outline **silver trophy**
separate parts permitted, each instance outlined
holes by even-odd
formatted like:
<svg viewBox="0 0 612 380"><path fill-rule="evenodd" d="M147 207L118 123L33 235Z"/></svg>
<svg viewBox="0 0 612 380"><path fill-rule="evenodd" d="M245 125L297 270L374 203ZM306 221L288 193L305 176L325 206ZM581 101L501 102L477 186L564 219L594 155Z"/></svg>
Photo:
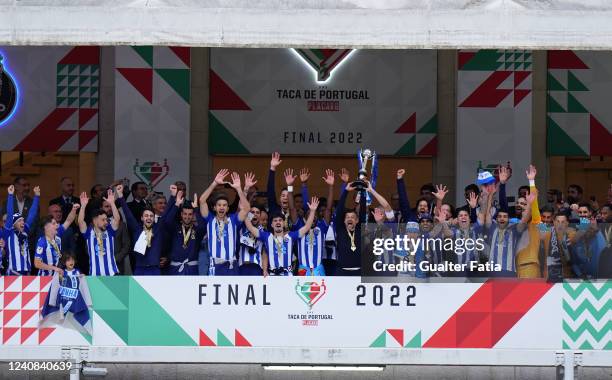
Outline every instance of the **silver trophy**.
<svg viewBox="0 0 612 380"><path fill-rule="evenodd" d="M360 150L357 155L358 157L359 168L358 175L358 180L354 181L351 185L357 189L357 190L361 191L367 188L366 179L367 181L367 170L368 162L375 156L375 152L370 149L366 149Z"/></svg>

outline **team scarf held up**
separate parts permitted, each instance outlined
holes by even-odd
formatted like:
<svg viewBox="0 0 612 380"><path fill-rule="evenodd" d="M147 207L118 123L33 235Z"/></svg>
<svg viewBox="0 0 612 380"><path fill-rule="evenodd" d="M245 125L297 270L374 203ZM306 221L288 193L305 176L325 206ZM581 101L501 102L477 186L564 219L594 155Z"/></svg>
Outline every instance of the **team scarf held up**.
<svg viewBox="0 0 612 380"><path fill-rule="evenodd" d="M59 275L55 274L41 312L43 318L40 325L45 325L62 324L67 327L71 327L91 335L92 331L91 321L89 309L92 303L88 288L84 276L83 278L77 268L72 270L64 270L61 281Z"/></svg>

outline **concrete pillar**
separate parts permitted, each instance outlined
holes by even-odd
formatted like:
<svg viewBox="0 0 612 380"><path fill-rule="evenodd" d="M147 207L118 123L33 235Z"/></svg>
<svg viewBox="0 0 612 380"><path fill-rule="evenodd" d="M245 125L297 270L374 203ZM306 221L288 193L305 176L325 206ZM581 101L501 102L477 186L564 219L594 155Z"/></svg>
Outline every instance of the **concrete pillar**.
<svg viewBox="0 0 612 380"><path fill-rule="evenodd" d="M450 190L446 197L450 202L454 202L456 191L463 191L455 188L457 164L456 155L456 94L457 72L457 50L438 50L437 59L437 106L438 128L438 154L433 161L433 184L446 184Z"/></svg>
<svg viewBox="0 0 612 380"><path fill-rule="evenodd" d="M547 164L546 143L546 100L547 70L547 51L533 51L532 92L532 162L538 170L536 183L540 191L539 196L539 201L542 205L546 198L545 189L550 188L549 178L552 177ZM524 173L522 168L516 168L514 174L519 178L524 179ZM559 174L555 172L555 176Z"/></svg>
<svg viewBox="0 0 612 380"><path fill-rule="evenodd" d="M98 138L98 152L96 156L95 169L95 181L106 185L110 184L114 179L114 150L115 128L115 47L101 47L100 60L100 86L99 109L98 123L99 127Z"/></svg>
<svg viewBox="0 0 612 380"><path fill-rule="evenodd" d="M190 141L190 186L189 190L191 193L196 192L199 194L208 186L212 178L212 159L209 154L208 144L209 130L208 114L209 86L210 48L191 48L191 118Z"/></svg>

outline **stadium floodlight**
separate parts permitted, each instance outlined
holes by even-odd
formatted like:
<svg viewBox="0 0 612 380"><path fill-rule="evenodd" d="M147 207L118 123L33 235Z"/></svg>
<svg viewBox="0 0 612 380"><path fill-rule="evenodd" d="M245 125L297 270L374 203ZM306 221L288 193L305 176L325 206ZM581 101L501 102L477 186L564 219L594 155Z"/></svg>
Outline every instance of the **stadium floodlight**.
<svg viewBox="0 0 612 380"><path fill-rule="evenodd" d="M383 371L385 368L385 366L334 366L314 365L310 366L306 365L263 365L264 370L285 371Z"/></svg>

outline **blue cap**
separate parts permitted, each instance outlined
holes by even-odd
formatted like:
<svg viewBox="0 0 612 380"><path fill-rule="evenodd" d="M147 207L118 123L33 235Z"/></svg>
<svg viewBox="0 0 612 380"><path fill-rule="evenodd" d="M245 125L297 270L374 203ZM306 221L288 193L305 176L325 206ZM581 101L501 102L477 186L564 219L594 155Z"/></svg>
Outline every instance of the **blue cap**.
<svg viewBox="0 0 612 380"><path fill-rule="evenodd" d="M483 172L478 173L477 184L480 185L486 185L491 183L495 183L495 177L488 171L481 171Z"/></svg>

